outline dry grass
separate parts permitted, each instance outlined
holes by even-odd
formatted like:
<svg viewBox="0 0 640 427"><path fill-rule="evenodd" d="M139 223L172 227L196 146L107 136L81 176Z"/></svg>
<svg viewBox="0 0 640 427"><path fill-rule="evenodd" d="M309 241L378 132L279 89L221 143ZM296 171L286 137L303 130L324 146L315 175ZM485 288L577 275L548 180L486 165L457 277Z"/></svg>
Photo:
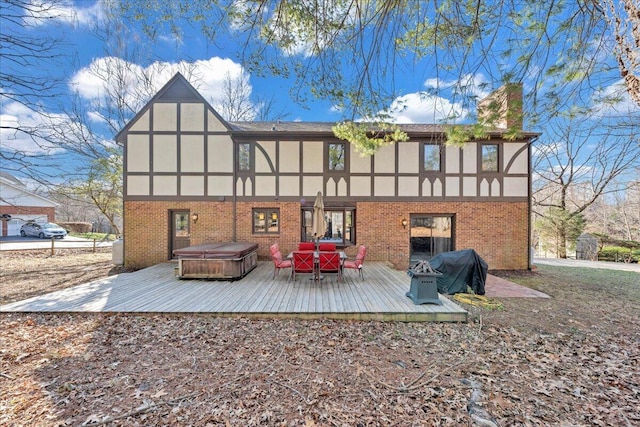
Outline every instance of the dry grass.
<svg viewBox="0 0 640 427"><path fill-rule="evenodd" d="M57 249L52 257L50 250L8 251L0 251L0 282L2 286L0 290L0 305L20 300L99 279L122 271L121 267L115 267L111 262L111 248L99 248L95 253L88 249Z"/></svg>

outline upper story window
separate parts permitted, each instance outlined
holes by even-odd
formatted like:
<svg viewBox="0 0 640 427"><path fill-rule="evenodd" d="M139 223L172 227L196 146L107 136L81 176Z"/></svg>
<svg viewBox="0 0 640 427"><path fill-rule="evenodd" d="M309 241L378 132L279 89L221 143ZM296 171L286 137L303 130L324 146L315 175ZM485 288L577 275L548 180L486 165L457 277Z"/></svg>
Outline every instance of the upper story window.
<svg viewBox="0 0 640 427"><path fill-rule="evenodd" d="M279 209L275 208L254 208L252 216L253 218L253 234L260 234L265 233L268 234L275 234L279 233Z"/></svg>
<svg viewBox="0 0 640 427"><path fill-rule="evenodd" d="M251 171L251 145L248 143L239 143L238 146L238 169L241 171Z"/></svg>
<svg viewBox="0 0 640 427"><path fill-rule="evenodd" d="M329 171L345 171L345 143L329 143L328 146L328 167Z"/></svg>
<svg viewBox="0 0 640 427"><path fill-rule="evenodd" d="M423 146L423 170L427 172L441 172L441 145L439 144L425 143Z"/></svg>
<svg viewBox="0 0 640 427"><path fill-rule="evenodd" d="M481 170L485 172L499 172L498 163L498 156L499 148L498 144L482 144L482 165Z"/></svg>

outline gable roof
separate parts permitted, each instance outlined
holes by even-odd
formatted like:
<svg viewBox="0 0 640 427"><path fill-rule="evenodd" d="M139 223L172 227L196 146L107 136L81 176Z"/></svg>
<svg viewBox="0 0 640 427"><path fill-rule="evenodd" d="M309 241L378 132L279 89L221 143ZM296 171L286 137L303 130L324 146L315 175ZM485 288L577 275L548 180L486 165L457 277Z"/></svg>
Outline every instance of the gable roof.
<svg viewBox="0 0 640 427"><path fill-rule="evenodd" d="M58 203L39 195L26 190L24 185L14 177L10 175L11 179L3 175L4 176L0 176L0 205L7 206L23 206L54 207L58 206Z"/></svg>
<svg viewBox="0 0 640 427"><path fill-rule="evenodd" d="M125 126L115 137L115 141L120 141L123 136L140 117L145 114L154 103L165 102L196 102L205 104L206 108L230 131L231 127L213 108L209 103L188 81L181 73L177 72L156 94Z"/></svg>
<svg viewBox="0 0 640 427"><path fill-rule="evenodd" d="M249 121L228 122L220 116L217 112L189 82L180 72L176 73L116 136L115 140L121 142L124 135L150 108L151 104L165 102L193 102L204 103L209 112L232 134L249 136L271 134L275 132L292 135L314 135L318 136L333 135L332 127L338 122L309 122L297 121L285 122L280 120L263 122ZM413 123L396 125L412 137L439 137L444 136L449 125ZM497 128L486 131L489 136L501 138L506 130ZM523 131L521 136L525 139L529 139L539 136L539 133ZM379 130L378 125L372 125L372 130ZM461 125L466 128L473 125Z"/></svg>
<svg viewBox="0 0 640 427"><path fill-rule="evenodd" d="M3 171L0 171L0 180L5 180L5 182L9 182L14 184L18 186L24 187L24 185L21 181L11 174L7 172Z"/></svg>

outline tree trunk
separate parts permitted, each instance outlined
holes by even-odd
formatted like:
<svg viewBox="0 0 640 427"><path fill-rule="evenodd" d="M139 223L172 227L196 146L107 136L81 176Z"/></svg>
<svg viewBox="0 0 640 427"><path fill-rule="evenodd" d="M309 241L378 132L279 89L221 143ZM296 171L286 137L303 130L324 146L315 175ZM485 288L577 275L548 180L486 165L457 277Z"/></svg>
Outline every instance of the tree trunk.
<svg viewBox="0 0 640 427"><path fill-rule="evenodd" d="M558 257L562 259L566 259L567 257L567 250L566 252L567 247L566 242L567 241L566 234L566 230L565 228L562 224L560 228L558 231Z"/></svg>

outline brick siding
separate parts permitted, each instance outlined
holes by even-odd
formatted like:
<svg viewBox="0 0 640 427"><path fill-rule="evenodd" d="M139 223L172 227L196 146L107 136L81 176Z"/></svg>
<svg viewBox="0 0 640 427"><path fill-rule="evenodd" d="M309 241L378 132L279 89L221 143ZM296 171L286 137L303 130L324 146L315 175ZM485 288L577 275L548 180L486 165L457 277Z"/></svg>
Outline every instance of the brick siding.
<svg viewBox="0 0 640 427"><path fill-rule="evenodd" d="M368 246L367 259L388 261L401 270L409 265L409 248L410 228L404 229L400 223L403 218L409 219L411 213L420 214L454 214L454 242L456 250L473 249L488 263L490 269L528 269L528 206L526 202L519 203L499 202L456 202L400 203L391 202L387 203L359 203L357 211L357 241Z"/></svg>
<svg viewBox="0 0 640 427"><path fill-rule="evenodd" d="M388 261L399 269L407 269L409 262L409 227L403 228L401 222L403 218L409 219L411 214L454 214L455 250L474 248L488 264L490 269L528 269L528 204L524 202L362 202L356 204L356 229L357 245L367 245L367 261ZM170 240L169 232L170 210L181 210L198 213L199 217L197 224L191 224L191 245L233 240L233 204L229 202L202 202L126 201L125 206L124 251L125 266L139 268L166 261L170 258L169 250ZM259 243L258 255L260 259L269 259L269 245L278 242L283 255L296 248L300 238L301 222L300 203L238 202L236 206L236 241ZM280 233L276 235L252 234L252 208L280 208ZM348 255L354 258L358 246L345 249Z"/></svg>

